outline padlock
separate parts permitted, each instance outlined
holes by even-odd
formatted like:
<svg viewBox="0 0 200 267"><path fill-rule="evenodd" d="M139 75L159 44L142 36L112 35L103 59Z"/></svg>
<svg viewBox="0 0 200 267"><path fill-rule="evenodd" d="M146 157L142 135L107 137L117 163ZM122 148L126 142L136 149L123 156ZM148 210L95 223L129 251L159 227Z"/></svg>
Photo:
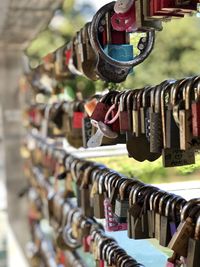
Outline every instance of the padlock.
<svg viewBox="0 0 200 267"><path fill-rule="evenodd" d="M192 130L193 136L198 137L200 137L200 88L199 83L198 83L195 93L195 99L192 103Z"/></svg>
<svg viewBox="0 0 200 267"><path fill-rule="evenodd" d="M124 62L133 60L134 59L133 50L133 45L127 44L119 45L115 44L107 44L104 48L104 52L110 57L115 60L120 61L124 61Z"/></svg>
<svg viewBox="0 0 200 267"><path fill-rule="evenodd" d="M161 231L159 243L162 246L167 246L170 240L171 240L170 225L169 223L171 219L170 208L173 201L176 201L177 196L172 196L174 197L169 198L165 206L165 208L161 216L161 227L160 225Z"/></svg>
<svg viewBox="0 0 200 267"><path fill-rule="evenodd" d="M131 179L127 179L120 185L119 189L119 193L118 197L115 202L115 214L116 218L119 223L127 223L127 213L129 206L129 195L130 191L128 191L128 187L129 189L130 185L135 184L135 181Z"/></svg>
<svg viewBox="0 0 200 267"><path fill-rule="evenodd" d="M92 187L91 192L91 198L93 198L93 202L94 214L95 217L100 219L105 218L104 211L104 198L103 189L102 189L105 177L105 176L102 175L102 171L103 170L99 169L94 178Z"/></svg>
<svg viewBox="0 0 200 267"><path fill-rule="evenodd" d="M191 93L193 89L194 83L199 80L199 77L198 76L189 80L186 85L184 89L184 93L185 105L185 109L181 109L179 112L180 128L180 149L182 150L186 150L190 148L191 148L192 138L192 120L191 101L192 103L191 97Z"/></svg>
<svg viewBox="0 0 200 267"><path fill-rule="evenodd" d="M96 166L90 166L85 170L84 174L80 188L81 198L81 206L83 210L83 214L88 217L90 217L94 215L94 213L93 209L90 205L90 175L92 171L95 167Z"/></svg>
<svg viewBox="0 0 200 267"><path fill-rule="evenodd" d="M143 209L141 217L142 225L142 232L144 233L143 237L148 238L150 238L149 233L149 227L148 212L150 208L150 199L151 195L157 191L159 189L153 186L149 186L149 189L147 186L147 190L145 194L144 199Z"/></svg>
<svg viewBox="0 0 200 267"><path fill-rule="evenodd" d="M128 117L128 112L126 102L127 97L129 92L126 92L122 95L120 95L120 104L119 102L120 108L119 106L120 110L119 117L120 129L120 133L122 134L128 131L129 130Z"/></svg>
<svg viewBox="0 0 200 267"><path fill-rule="evenodd" d="M136 16L135 1L133 0L123 0L119 0L117 1L116 2L114 8L115 13L111 18L112 27L116 30L119 31L123 31L132 32L136 31L137 27L136 22Z"/></svg>
<svg viewBox="0 0 200 267"><path fill-rule="evenodd" d="M106 114L111 106L112 105L111 102L112 97L114 97L119 93L116 91L111 91L100 99L100 100L97 104L91 116L91 119L95 121L100 122L98 121L104 122L104 121Z"/></svg>
<svg viewBox="0 0 200 267"><path fill-rule="evenodd" d="M173 257L171 257L167 259L167 263L166 263L165 267L177 267L182 266L181 264L180 257L175 251L172 256Z"/></svg>
<svg viewBox="0 0 200 267"><path fill-rule="evenodd" d="M98 77L95 72L95 68L97 60L96 54L95 53L90 43L90 38L89 40L90 32L89 34L90 24L92 23L86 23L84 27L83 27L81 31L82 43L81 47L82 51L81 62L81 67L84 75L88 78L94 81L98 80Z"/></svg>
<svg viewBox="0 0 200 267"><path fill-rule="evenodd" d="M153 192L151 196L150 195L149 204L149 209L147 210L148 222L148 226L149 234L148 234L150 238L154 238L155 236L155 211L153 207L154 202L155 198L159 195L159 190L158 190L154 192Z"/></svg>
<svg viewBox="0 0 200 267"><path fill-rule="evenodd" d="M127 213L128 229L128 234L130 238L139 239L137 238L142 238L145 236L144 235L142 227L142 209L143 203L142 205L143 199L142 197L142 200L137 196L141 193L144 188L146 188L141 182L135 181L134 185L133 185L129 195L129 208Z"/></svg>
<svg viewBox="0 0 200 267"><path fill-rule="evenodd" d="M150 2L142 0L144 1L135 1L136 15L136 22L137 28L150 29L150 28L154 29L158 31L161 31L162 29L162 21L158 19L150 18L147 16L149 11L149 3ZM158 2L160 2L159 0Z"/></svg>
<svg viewBox="0 0 200 267"><path fill-rule="evenodd" d="M145 87L144 89L140 89L135 91L136 94L134 94L133 105L133 109L132 113L133 117L133 127L132 132L135 133L135 136L138 137L142 136L142 130L141 119L141 115L142 97L145 90ZM148 158L147 154L146 157ZM134 103L135 100L136 103ZM135 109L134 107L135 105Z"/></svg>
<svg viewBox="0 0 200 267"><path fill-rule="evenodd" d="M72 117L72 134L75 136L82 136L83 121L84 115L84 107L82 102L75 102L74 105Z"/></svg>
<svg viewBox="0 0 200 267"><path fill-rule="evenodd" d="M86 148L87 148L87 144L92 135L92 126L91 121L89 117L84 117L83 120L82 136L83 140L83 147Z"/></svg>
<svg viewBox="0 0 200 267"><path fill-rule="evenodd" d="M120 133L120 129L119 114L119 103L117 99L114 104L114 109L113 107L111 117L112 119L116 117L116 119L111 125L113 131L119 133ZM117 96L116 98L118 99Z"/></svg>
<svg viewBox="0 0 200 267"><path fill-rule="evenodd" d="M165 192L161 190L159 190L157 195L155 197L153 202L154 218L154 228L153 230L155 234L154 237L158 240L160 240L160 233L161 227L160 229L161 218L161 214L159 212L159 205L160 201L162 202L163 197L167 196L166 195L166 192Z"/></svg>
<svg viewBox="0 0 200 267"><path fill-rule="evenodd" d="M159 18L163 20L166 16L169 17L184 17L185 14L192 14L192 12L196 10L196 3L189 3L194 1L181 1L177 0L173 1L167 0L162 2L158 0L154 0L156 1L151 1L149 4L149 15L154 18Z"/></svg>
<svg viewBox="0 0 200 267"><path fill-rule="evenodd" d="M79 76L83 75L78 69L78 64L76 52L75 45L76 39L74 36L73 39L68 43L65 51L66 57L66 63L71 73L75 75L79 75Z"/></svg>
<svg viewBox="0 0 200 267"><path fill-rule="evenodd" d="M128 132L132 132L132 122L133 124L132 117L132 111L133 101L134 91L130 91L128 94L126 102L127 109L127 113L128 127Z"/></svg>
<svg viewBox="0 0 200 267"><path fill-rule="evenodd" d="M163 133L162 128L165 126L162 124L161 107L161 103L160 98L161 100L161 93L163 89L164 91L166 87L168 87L171 82L172 81L164 81L164 82L157 86L151 93L151 103L150 122L150 151L153 153L161 153L163 148Z"/></svg>
<svg viewBox="0 0 200 267"><path fill-rule="evenodd" d="M55 61L54 66L55 74L58 79L63 78L70 77L71 75L67 66L65 63L65 53L64 55L65 50L64 47L65 46L61 47L55 51Z"/></svg>
<svg viewBox="0 0 200 267"><path fill-rule="evenodd" d="M200 262L200 217L199 214L196 223L195 232L194 237L189 239L188 247L187 260L187 267L198 267Z"/></svg>
<svg viewBox="0 0 200 267"><path fill-rule="evenodd" d="M127 230L127 223L118 223L116 219L116 215L115 217L114 214L112 210L112 205L109 198L105 198L104 203L104 211L106 222L106 230L111 232L116 231L123 231Z"/></svg>
<svg viewBox="0 0 200 267"><path fill-rule="evenodd" d="M156 226L155 237L159 242L160 244L160 240L161 242L163 232L162 231L167 229L167 226L164 230L162 227L164 225L161 225L161 221L163 214L164 214L167 202L170 199L172 199L173 195L168 193L164 194L163 195L160 199L159 202L158 206L159 205L157 212L155 216L160 215L157 217L155 217L155 222Z"/></svg>
<svg viewBox="0 0 200 267"><path fill-rule="evenodd" d="M96 68L96 72L98 76L102 79L106 81L118 83L124 81L132 68L144 61L144 60L150 53L152 51L154 39L154 31L148 30L146 33L147 38L142 38L146 40L144 45L141 47L144 48L140 50L140 54L135 57L130 61L118 61L113 59L105 53L103 49L105 45L113 43L109 41L110 36L107 40L103 40L102 31L105 36L108 30L108 35L110 35L108 26L102 28L102 24L100 27L100 22L105 21L105 16L108 12L110 14L113 12L114 2L112 2L102 7L96 14L93 18L91 25L91 44L98 58Z"/></svg>
<svg viewBox="0 0 200 267"><path fill-rule="evenodd" d="M173 236L168 246L169 248L173 250L179 255L185 257L187 256L187 251L189 239L191 237L194 235L194 218L196 211L197 210L192 210L192 209L195 205L199 203L199 199L193 199L189 201L188 202L184 207L181 212L181 221L178 227L176 232Z"/></svg>
<svg viewBox="0 0 200 267"><path fill-rule="evenodd" d="M178 94L180 91L181 87L183 87L187 81L187 79L181 79L183 80L179 80L172 84L172 85L170 88L170 96L169 94L170 99L167 107L166 116L166 123L165 127L166 131L166 147L164 148L179 148L180 150L180 131L178 126L175 120L173 111L174 107L178 105L179 104L178 99Z"/></svg>
<svg viewBox="0 0 200 267"><path fill-rule="evenodd" d="M132 120L132 126L131 131L137 138L138 136L138 135L140 127L140 111L138 110L137 99L139 92L141 92L141 91L139 88L137 91L134 91L132 92L133 96L132 103L132 112L131 116ZM127 103L128 105L128 102ZM127 107L128 109L128 106Z"/></svg>
<svg viewBox="0 0 200 267"><path fill-rule="evenodd" d="M187 151L180 150L180 132L179 128L177 124L179 120L179 108L182 104L181 100L182 99L178 100L178 93L180 93L180 89L184 88L185 85L188 80L188 78L177 81L168 87L166 90L166 94L169 94L170 101L169 102L165 113L165 104L163 98L165 94L163 91L162 98L162 114L163 134L163 141L164 148L162 151L163 166L167 167L171 167L187 165L195 163L195 156L193 150L185 150ZM164 116L166 112L166 117Z"/></svg>
<svg viewBox="0 0 200 267"><path fill-rule="evenodd" d="M183 209L184 205L186 204L186 200L180 197L176 198L176 201L173 201L171 206L170 221L169 220L170 232L172 238L173 236L176 232L177 231L177 227L178 227L181 221L180 211L179 213L179 211Z"/></svg>

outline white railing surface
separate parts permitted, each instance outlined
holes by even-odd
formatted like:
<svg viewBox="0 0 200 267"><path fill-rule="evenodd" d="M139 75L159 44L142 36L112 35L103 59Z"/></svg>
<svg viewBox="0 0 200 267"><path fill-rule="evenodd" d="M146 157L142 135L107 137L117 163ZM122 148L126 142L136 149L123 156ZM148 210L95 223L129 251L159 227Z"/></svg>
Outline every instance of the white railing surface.
<svg viewBox="0 0 200 267"><path fill-rule="evenodd" d="M185 182L180 182L168 183L158 184L154 185L157 186L162 189L166 191L168 191L174 193L183 197L187 200L194 198L199 198L200 196L200 181L189 181Z"/></svg>

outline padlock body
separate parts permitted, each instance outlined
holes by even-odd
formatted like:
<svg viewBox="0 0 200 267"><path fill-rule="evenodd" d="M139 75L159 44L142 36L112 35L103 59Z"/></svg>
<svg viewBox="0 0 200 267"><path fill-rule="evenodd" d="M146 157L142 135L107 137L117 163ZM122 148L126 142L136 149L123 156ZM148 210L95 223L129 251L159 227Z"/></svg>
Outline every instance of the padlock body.
<svg viewBox="0 0 200 267"><path fill-rule="evenodd" d="M189 239L188 248L187 263L187 267L198 267L200 263L200 240L195 240L192 238Z"/></svg>
<svg viewBox="0 0 200 267"><path fill-rule="evenodd" d="M193 103L192 104L192 128L193 136L198 137L200 137L200 102L195 102Z"/></svg>

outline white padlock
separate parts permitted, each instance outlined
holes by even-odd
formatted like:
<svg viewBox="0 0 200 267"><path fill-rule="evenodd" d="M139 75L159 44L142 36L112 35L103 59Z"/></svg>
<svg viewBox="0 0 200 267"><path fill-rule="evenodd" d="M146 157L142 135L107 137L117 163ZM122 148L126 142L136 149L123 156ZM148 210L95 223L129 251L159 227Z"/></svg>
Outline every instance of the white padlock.
<svg viewBox="0 0 200 267"><path fill-rule="evenodd" d="M118 13L122 14L127 12L132 6L134 4L135 0L117 0L114 6L114 9L115 13L120 14Z"/></svg>

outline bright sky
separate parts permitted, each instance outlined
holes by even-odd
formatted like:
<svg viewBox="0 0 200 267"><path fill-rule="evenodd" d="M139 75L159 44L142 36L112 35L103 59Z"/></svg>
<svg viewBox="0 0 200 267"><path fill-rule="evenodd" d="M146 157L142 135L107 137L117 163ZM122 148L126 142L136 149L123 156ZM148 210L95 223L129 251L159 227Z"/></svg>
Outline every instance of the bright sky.
<svg viewBox="0 0 200 267"><path fill-rule="evenodd" d="M101 1L95 0L77 0L77 2L82 3L88 3L88 2L92 4L96 9L97 10L101 7L107 3L111 2L113 0L108 1L110 0L99 0Z"/></svg>

